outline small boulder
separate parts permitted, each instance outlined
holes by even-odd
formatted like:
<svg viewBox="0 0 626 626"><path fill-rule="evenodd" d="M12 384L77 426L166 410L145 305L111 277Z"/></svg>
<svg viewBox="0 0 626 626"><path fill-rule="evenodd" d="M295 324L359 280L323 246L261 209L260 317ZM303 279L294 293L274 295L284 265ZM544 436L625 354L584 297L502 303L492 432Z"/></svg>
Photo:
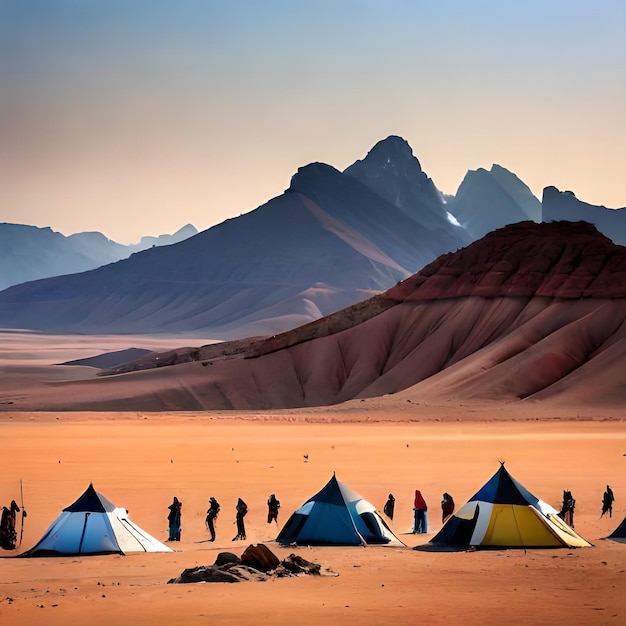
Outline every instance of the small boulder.
<svg viewBox="0 0 626 626"><path fill-rule="evenodd" d="M250 545L244 552L241 557L241 563L260 571L265 572L269 572L276 569L280 562L277 556L263 544L259 544L255 545Z"/></svg>
<svg viewBox="0 0 626 626"><path fill-rule="evenodd" d="M285 559L281 563L284 568L293 574L297 574L320 575L321 566L318 564L310 562L303 558L297 555L292 553Z"/></svg>
<svg viewBox="0 0 626 626"><path fill-rule="evenodd" d="M215 561L214 566L219 567L229 564L236 564L241 562L240 558L236 555L230 552L220 552L217 556Z"/></svg>

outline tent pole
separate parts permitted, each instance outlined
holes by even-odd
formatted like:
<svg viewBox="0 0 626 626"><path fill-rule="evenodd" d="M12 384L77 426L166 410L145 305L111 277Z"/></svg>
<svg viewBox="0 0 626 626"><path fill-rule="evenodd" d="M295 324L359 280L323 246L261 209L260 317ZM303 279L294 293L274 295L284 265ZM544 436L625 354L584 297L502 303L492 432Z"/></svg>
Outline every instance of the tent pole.
<svg viewBox="0 0 626 626"><path fill-rule="evenodd" d="M86 528L88 520L90 513L88 510L86 513L85 511L85 519L82 531L78 549L78 554L81 554L82 550L82 546L84 538L86 532Z"/></svg>

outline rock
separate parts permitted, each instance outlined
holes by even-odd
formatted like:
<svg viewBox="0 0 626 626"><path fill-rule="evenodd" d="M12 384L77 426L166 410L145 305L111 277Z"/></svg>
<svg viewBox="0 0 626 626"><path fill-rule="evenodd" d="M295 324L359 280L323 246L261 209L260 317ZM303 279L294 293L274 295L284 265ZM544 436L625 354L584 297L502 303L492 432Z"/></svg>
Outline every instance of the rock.
<svg viewBox="0 0 626 626"><path fill-rule="evenodd" d="M276 555L263 544L259 544L255 545L250 545L244 552L241 557L242 564L250 566L257 570L264 572L268 572L274 570L279 565L280 561Z"/></svg>
<svg viewBox="0 0 626 626"><path fill-rule="evenodd" d="M214 565L210 566L201 566L185 569L179 577L170 579L167 584L207 582L239 582L244 581L263 582L271 579L304 575L329 576L339 576L329 568L323 568L318 564L310 562L294 554L289 555L282 563L264 544L249 545L240 559L235 555L227 552L219 554Z"/></svg>
<svg viewBox="0 0 626 626"><path fill-rule="evenodd" d="M240 563L241 562L240 558L236 555L230 552L220 552L217 557L215 561L214 566L219 567L228 564Z"/></svg>
<svg viewBox="0 0 626 626"><path fill-rule="evenodd" d="M240 564L231 567L229 571L232 575L238 576L241 581L263 582L269 579L269 575L254 568Z"/></svg>
<svg viewBox="0 0 626 626"><path fill-rule="evenodd" d="M234 583L243 580L236 574L226 569L222 569L214 566L197 566L199 567L185 569L179 577L168 581L168 584L178 584L204 582L223 582Z"/></svg>
<svg viewBox="0 0 626 626"><path fill-rule="evenodd" d="M283 560L281 564L285 569L293 574L299 574L320 575L321 566L318 564L310 562L299 556L293 553Z"/></svg>

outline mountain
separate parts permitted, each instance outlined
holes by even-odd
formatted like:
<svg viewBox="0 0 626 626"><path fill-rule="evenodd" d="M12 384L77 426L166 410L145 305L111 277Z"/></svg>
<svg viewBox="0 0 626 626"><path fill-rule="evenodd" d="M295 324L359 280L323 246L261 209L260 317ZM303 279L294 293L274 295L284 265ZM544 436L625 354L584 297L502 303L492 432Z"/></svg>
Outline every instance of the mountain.
<svg viewBox="0 0 626 626"><path fill-rule="evenodd" d="M626 357L626 248L616 246L589 224L565 222L545 223L522 222L494 231L482 239L454 253L445 254L414 275L381 294L316 321L275 336L154 354L111 371L112 375L11 396L0 397L14 409L171 410L233 409L254 410L327 405L390 394L414 404L481 401L530 402L539 400L557 405L623 407L626 400L624 373Z"/></svg>
<svg viewBox="0 0 626 626"><path fill-rule="evenodd" d="M405 180L415 206L400 208L352 176L323 163L314 163L298 169L287 191L251 212L229 220L177 244L151 248L129 258L88 272L17 285L0 293L0 327L54 331L106 333L195 332L225 338L272 334L301 325L368 297L409 276L442 253L462 247L470 240L464 231L443 218L435 221L435 207L421 210L430 203L431 187L426 185L423 203L417 185ZM395 140L383 143L398 166L398 171L383 170L379 176L382 186L389 175L397 182L399 170L406 169L406 178L416 175L421 183L425 174L402 164L415 161L410 150L397 154ZM369 167L369 154L359 167Z"/></svg>
<svg viewBox="0 0 626 626"><path fill-rule="evenodd" d="M544 188L542 200L543 221L567 220L572 221L585 221L594 224L598 229L615 243L621 245L626 245L626 208L615 209L589 204L578 199L572 191L559 191L554 185Z"/></svg>
<svg viewBox="0 0 626 626"><path fill-rule="evenodd" d="M541 203L517 176L501 166L494 164L489 172L483 168L468 171L457 191L456 195L448 200L447 209L467 231L473 239L478 239L494 229L517 222L529 220L539 222L542 218Z"/></svg>
<svg viewBox="0 0 626 626"><path fill-rule="evenodd" d="M143 236L139 243L129 245L128 247L131 253L138 252L156 246L162 246L176 244L197 234L198 230L191 224L187 224L174 233L172 234L163 234L156 236Z"/></svg>
<svg viewBox="0 0 626 626"><path fill-rule="evenodd" d="M343 171L351 176L399 208L409 216L431 230L438 231L449 231L449 221L441 193L436 188L433 182L423 171L409 144L402 137L390 136L375 145L368 153L365 159L358 160Z"/></svg>
<svg viewBox="0 0 626 626"><path fill-rule="evenodd" d="M86 232L65 236L48 227L42 228L33 226L7 223L0 223L0 289L33 280L86 271L127 257L133 253L153 246L170 245L197 233L196 229L191 225L187 225L172 235L162 235L158 237L143 237L140 243L127 246L114 242L98 232Z"/></svg>

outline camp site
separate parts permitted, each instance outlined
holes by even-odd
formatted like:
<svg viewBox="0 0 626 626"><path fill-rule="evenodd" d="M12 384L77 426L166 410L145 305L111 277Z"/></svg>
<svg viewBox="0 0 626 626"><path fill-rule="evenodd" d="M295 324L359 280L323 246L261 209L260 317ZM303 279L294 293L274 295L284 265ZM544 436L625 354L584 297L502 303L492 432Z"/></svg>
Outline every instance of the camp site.
<svg viewBox="0 0 626 626"><path fill-rule="evenodd" d="M20 480L26 512L20 544L21 514L16 513L18 547L0 552L0 615L11 619L26 615L31 623L78 624L88 610L95 625L109 623L112 614L132 623L203 623L209 614L225 624L250 620L252 605L278 625L300 620L304 606L316 620L413 624L417 615L427 621L484 624L526 616L530 622L564 624L564 606L573 607L594 625L610 615L625 616L623 594L617 593L626 547L622 539L626 509L622 468L626 434L622 423L608 420L575 421L519 419L513 422L443 420L437 410L422 422L401 421L409 414L400 406L394 422L356 422L340 411L322 414L315 411L228 416L126 414L110 416L24 414L2 422L8 473L0 481L4 506L14 499L21 509ZM215 564L220 554L241 555L251 545L266 545L281 561L294 555L333 571L337 577L308 576L256 582L173 585L167 583L189 569ZM428 533L412 534L414 490L420 490L428 506ZM168 507L175 495L182 504L181 541L168 541ZM557 514L566 488L576 498L575 529L568 529ZM246 542L233 542L237 498L247 501ZM211 495L222 505L215 524L216 540L209 543L205 519ZM603 491L608 481L616 494L612 514L600 518ZM267 524L267 499L274 492L281 502L277 523ZM456 508L444 525L441 520L442 493L453 494ZM393 520L382 511L390 491L396 498ZM467 619L465 604L479 593L482 599Z"/></svg>

